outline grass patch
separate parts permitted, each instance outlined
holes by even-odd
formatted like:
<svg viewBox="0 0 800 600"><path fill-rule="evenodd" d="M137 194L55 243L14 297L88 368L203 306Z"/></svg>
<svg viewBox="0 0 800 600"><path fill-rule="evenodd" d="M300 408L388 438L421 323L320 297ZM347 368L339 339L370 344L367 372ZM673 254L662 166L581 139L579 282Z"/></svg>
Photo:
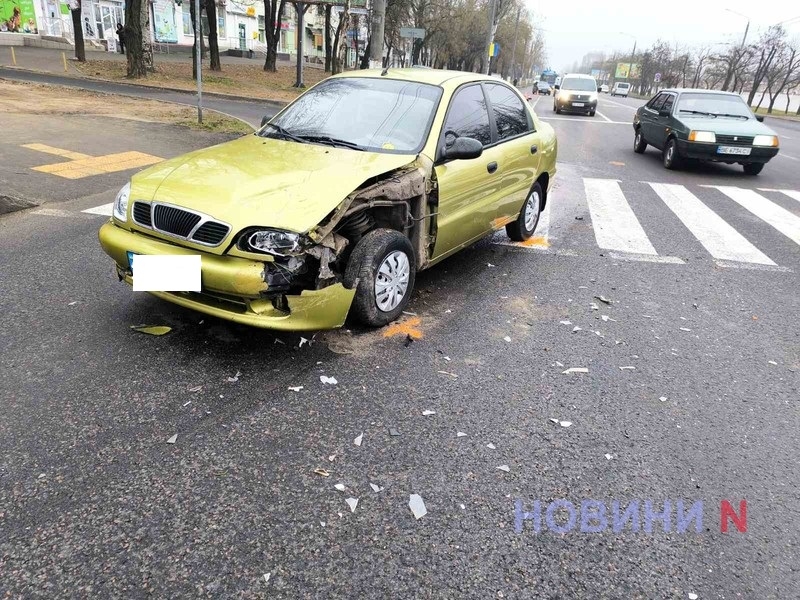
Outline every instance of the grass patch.
<svg viewBox="0 0 800 600"><path fill-rule="evenodd" d="M753 109L756 114L778 118L791 120L796 121L800 121L800 116L797 115L791 112L784 114L784 109L779 109L773 108L772 114L768 113L768 109L761 107L763 108Z"/></svg>
<svg viewBox="0 0 800 600"><path fill-rule="evenodd" d="M216 133L225 133L245 135L253 133L254 129L247 124L234 118L225 116L212 111L203 111L203 123L197 123L196 112L193 114L187 114L181 118L175 120L175 124L188 127L192 129Z"/></svg>

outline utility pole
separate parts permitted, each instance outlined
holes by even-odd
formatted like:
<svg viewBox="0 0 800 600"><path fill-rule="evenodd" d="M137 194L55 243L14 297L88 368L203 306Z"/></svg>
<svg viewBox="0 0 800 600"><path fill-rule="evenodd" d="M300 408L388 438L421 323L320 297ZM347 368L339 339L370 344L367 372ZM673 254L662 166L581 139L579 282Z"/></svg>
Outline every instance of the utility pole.
<svg viewBox="0 0 800 600"><path fill-rule="evenodd" d="M304 2L297 2L295 5L297 16L297 49L296 82L292 87L299 88L305 88L305 85L303 81L303 43L305 34L304 27L304 16L307 6Z"/></svg>
<svg viewBox="0 0 800 600"><path fill-rule="evenodd" d="M517 38L521 8L518 8L515 27L513 46L512 50L511 63L511 74L512 82L516 77L515 57L517 42Z"/></svg>
<svg viewBox="0 0 800 600"><path fill-rule="evenodd" d="M200 4L200 0L195 0L195 38L196 60L197 90L197 101L198 123L202 124L203 120L202 107L202 78L201 69L202 65L201 54L201 38L202 34Z"/></svg>
<svg viewBox="0 0 800 600"><path fill-rule="evenodd" d="M382 68L383 64L383 52L384 40L385 20L386 0L373 0L372 5L371 35L370 60L370 68Z"/></svg>
<svg viewBox="0 0 800 600"><path fill-rule="evenodd" d="M489 12L490 16L488 32L487 37L485 54L487 58L486 74L491 75L491 49L495 32L495 23L496 4L497 0L490 0Z"/></svg>

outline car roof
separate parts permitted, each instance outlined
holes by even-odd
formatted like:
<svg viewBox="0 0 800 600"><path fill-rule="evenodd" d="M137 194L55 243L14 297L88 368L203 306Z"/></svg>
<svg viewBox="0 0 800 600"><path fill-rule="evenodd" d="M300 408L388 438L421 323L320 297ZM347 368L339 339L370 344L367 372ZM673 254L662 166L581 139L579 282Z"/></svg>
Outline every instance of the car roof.
<svg viewBox="0 0 800 600"><path fill-rule="evenodd" d="M596 79L593 76L585 74L575 73L570 73L563 75L564 79L568 77L573 78Z"/></svg>
<svg viewBox="0 0 800 600"><path fill-rule="evenodd" d="M739 95L733 92L730 92L718 90L695 88L666 88L658 91L661 92L670 92L679 94L686 93L697 93L710 94L722 96L735 96L739 97Z"/></svg>
<svg viewBox="0 0 800 600"><path fill-rule="evenodd" d="M506 82L495 77L474 73L436 69L413 68L390 68L386 70L386 75L381 75L384 70L380 69L369 69L344 72L333 77L340 78L372 78L383 77L389 79L408 81L440 86L446 82L457 85L472 81Z"/></svg>

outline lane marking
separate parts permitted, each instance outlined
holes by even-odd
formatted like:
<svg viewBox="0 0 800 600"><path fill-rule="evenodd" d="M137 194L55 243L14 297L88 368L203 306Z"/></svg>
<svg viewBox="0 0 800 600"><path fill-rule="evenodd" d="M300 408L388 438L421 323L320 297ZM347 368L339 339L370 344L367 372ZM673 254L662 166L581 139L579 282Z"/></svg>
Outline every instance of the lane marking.
<svg viewBox="0 0 800 600"><path fill-rule="evenodd" d="M131 151L97 157L90 157L64 162L32 167L36 171L50 174L69 179L78 179L90 176L112 173L151 165L162 161L162 158L135 151Z"/></svg>
<svg viewBox="0 0 800 600"><path fill-rule="evenodd" d="M721 260L715 260L714 263L720 267L725 268L762 271L783 272L793 273L793 271L789 267L756 264L752 263L746 263L732 262Z"/></svg>
<svg viewBox="0 0 800 600"><path fill-rule="evenodd" d="M715 259L775 266L777 264L758 249L736 230L682 185L657 183L649 182L650 186L669 208Z"/></svg>
<svg viewBox="0 0 800 600"><path fill-rule="evenodd" d="M686 264L684 260L680 258L671 256L665 256L619 252L613 251L608 254L613 258L619 260L655 263L676 264Z"/></svg>
<svg viewBox="0 0 800 600"><path fill-rule="evenodd" d="M564 117L541 117L540 115L539 119L546 121L552 120L557 121L567 121L587 123L612 124L622 125L626 125L630 126L633 125L629 122L610 121L599 121L595 119L580 119Z"/></svg>
<svg viewBox="0 0 800 600"><path fill-rule="evenodd" d="M591 216L595 235L597 243L600 248L625 252L632 254L649 255L658 255L627 201L619 186L619 180L584 178L585 193Z"/></svg>
<svg viewBox="0 0 800 600"><path fill-rule="evenodd" d="M760 191L769 192L774 192L781 193L790 197L800 202L800 191L781 189L763 188L759 188Z"/></svg>
<svg viewBox="0 0 800 600"><path fill-rule="evenodd" d="M102 205L92 208L81 211L83 213L105 216L112 216L113 203L114 202Z"/></svg>
<svg viewBox="0 0 800 600"><path fill-rule="evenodd" d="M613 123L613 121L605 115L599 111L596 111L596 114L604 119L605 119L605 121L609 123Z"/></svg>
<svg viewBox="0 0 800 600"><path fill-rule="evenodd" d="M51 154L72 160L78 160L90 158L90 155L70 151L53 147L48 145L36 143L25 144L20 147L44 153Z"/></svg>
<svg viewBox="0 0 800 600"><path fill-rule="evenodd" d="M777 156L796 161L800 160L800 158L798 158L788 155L784 153L779 152L777 155Z"/></svg>
<svg viewBox="0 0 800 600"><path fill-rule="evenodd" d="M800 218L754 191L730 186L721 186L705 185L701 187L717 189L744 208L770 225L800 246Z"/></svg>
<svg viewBox="0 0 800 600"><path fill-rule="evenodd" d="M602 102L607 102L613 105L629 109L635 111L639 108L637 107L632 107L606 98L602 98Z"/></svg>

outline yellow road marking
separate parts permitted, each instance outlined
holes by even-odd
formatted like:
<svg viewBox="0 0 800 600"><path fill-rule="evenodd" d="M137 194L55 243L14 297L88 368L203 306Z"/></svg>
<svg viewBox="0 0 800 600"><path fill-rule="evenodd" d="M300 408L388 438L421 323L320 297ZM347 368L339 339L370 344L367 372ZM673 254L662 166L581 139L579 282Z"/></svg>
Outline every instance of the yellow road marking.
<svg viewBox="0 0 800 600"><path fill-rule="evenodd" d="M72 160L78 160L90 158L90 155L79 153L57 148L43 144L34 143L32 144L24 144L22 147L32 150L63 157Z"/></svg>
<svg viewBox="0 0 800 600"><path fill-rule="evenodd" d="M418 317L414 317L403 322L394 324L388 327L384 332L383 337L387 338L399 335L406 335L414 339L421 339L423 336L422 332L417 328L421 323L421 319Z"/></svg>

